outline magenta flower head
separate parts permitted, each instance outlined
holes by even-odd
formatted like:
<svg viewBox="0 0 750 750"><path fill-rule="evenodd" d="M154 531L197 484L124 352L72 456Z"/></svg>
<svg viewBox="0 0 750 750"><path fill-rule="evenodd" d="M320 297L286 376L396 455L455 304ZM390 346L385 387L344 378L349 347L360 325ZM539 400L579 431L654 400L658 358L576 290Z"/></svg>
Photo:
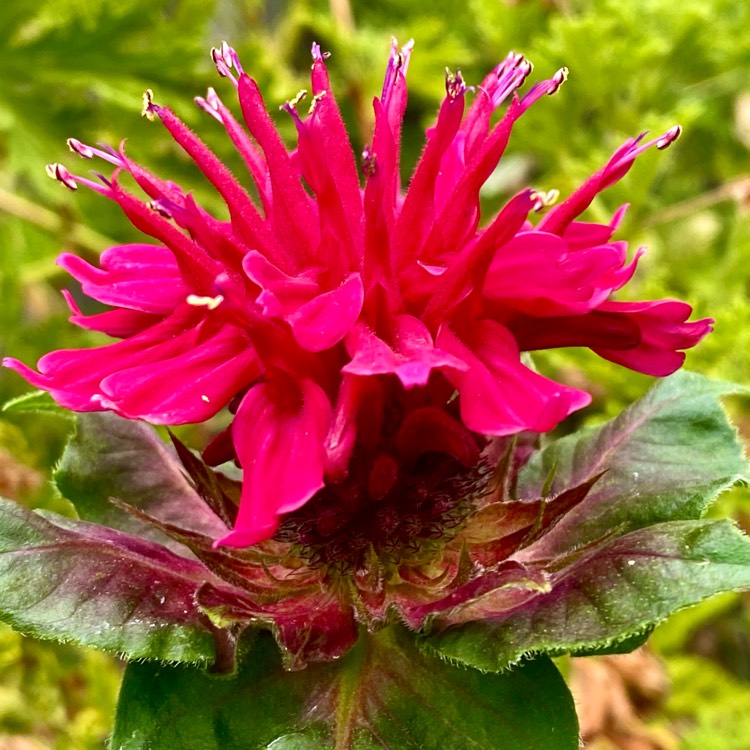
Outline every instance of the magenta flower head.
<svg viewBox="0 0 750 750"><path fill-rule="evenodd" d="M398 549L439 537L464 520L465 485L479 486L498 437L550 430L590 401L589 393L555 382L529 368L521 353L550 347L583 346L616 363L649 375L666 376L680 367L685 353L711 329L710 319L688 322L691 306L675 300L619 302L611 298L634 274L640 251L629 261L626 242L613 239L624 208L606 225L578 220L597 194L620 179L644 150L669 146L680 134L679 126L656 138L627 140L598 172L566 199L528 189L511 198L495 218L481 217L479 191L499 162L517 120L544 95L554 94L565 80L565 69L519 94L532 65L513 52L472 90L459 73L446 75L446 95L406 191L399 182L400 128L407 100L406 75L413 44L393 45L381 96L374 99L375 132L358 165L328 79L324 54L313 44L310 107L301 112L302 93L282 107L295 122L297 147L289 151L277 132L257 86L228 44L211 52L218 72L236 87L243 125L212 89L196 103L222 126L244 161L254 188L252 194L175 114L146 95L144 115L161 122L208 179L228 207L229 221L217 219L176 183L156 177L120 150L68 141L76 155L112 164L111 177L81 178L57 163L48 172L69 189L85 186L116 202L148 241L106 249L97 267L67 252L58 261L82 286L84 293L113 309L86 317L66 292L74 323L120 340L98 348L55 351L41 358L36 371L12 358L4 362L63 406L79 412L109 410L125 417L169 425L203 422L227 407L233 415L231 426L205 449L208 464L235 460L244 472L235 526L214 544L238 548L294 540L327 564L355 564L371 553ZM129 193L120 182L128 172L144 195ZM416 611L406 619L417 625L428 613ZM493 113L505 103L505 112L493 126Z"/></svg>

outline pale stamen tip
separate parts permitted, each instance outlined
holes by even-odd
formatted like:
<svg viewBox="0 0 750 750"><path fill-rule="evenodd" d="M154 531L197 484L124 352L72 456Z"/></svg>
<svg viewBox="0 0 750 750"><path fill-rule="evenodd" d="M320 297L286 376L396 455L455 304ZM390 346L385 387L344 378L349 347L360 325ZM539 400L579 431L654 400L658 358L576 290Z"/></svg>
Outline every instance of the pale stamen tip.
<svg viewBox="0 0 750 750"><path fill-rule="evenodd" d="M65 167L58 163L55 163L46 165L45 170L47 175L51 178L59 182L67 188L71 190L77 190L78 186L73 176Z"/></svg>
<svg viewBox="0 0 750 750"><path fill-rule="evenodd" d="M532 210L535 212L539 212L554 205L560 197L560 191L556 189L551 189L548 191L533 191L528 198L532 201Z"/></svg>
<svg viewBox="0 0 750 750"><path fill-rule="evenodd" d="M308 111L308 115L312 115L314 112L318 102L325 98L327 91L323 90L314 95L310 104Z"/></svg>
<svg viewBox="0 0 750 750"><path fill-rule="evenodd" d="M216 47L212 47L210 51L210 55L213 62L217 69L218 74L223 77L227 76L227 72L224 72L224 64L221 56L221 52Z"/></svg>
<svg viewBox="0 0 750 750"><path fill-rule="evenodd" d="M663 150L667 148L671 145L681 136L683 129L681 125L675 125L666 132L661 138L657 140L656 147L659 150Z"/></svg>
<svg viewBox="0 0 750 750"><path fill-rule="evenodd" d="M213 88L208 87L206 97L197 96L193 98L194 103L205 112L210 115L219 122L223 124L223 118L220 109L221 105L221 101Z"/></svg>
<svg viewBox="0 0 750 750"><path fill-rule="evenodd" d="M84 158L91 159L95 155L92 149L77 139L73 138L67 139L67 144L70 150Z"/></svg>
<svg viewBox="0 0 750 750"><path fill-rule="evenodd" d="M323 52L322 53L320 45L316 42L313 42L311 50L311 54L314 62L320 61L328 59L331 55L331 51Z"/></svg>
<svg viewBox="0 0 750 750"><path fill-rule="evenodd" d="M308 92L304 89L302 89L290 100L287 103L287 105L295 109L301 101L307 96Z"/></svg>
<svg viewBox="0 0 750 750"><path fill-rule="evenodd" d="M372 177L376 174L377 168L377 156L370 146L366 146L362 152L362 169L364 174L368 177Z"/></svg>
<svg viewBox="0 0 750 750"><path fill-rule="evenodd" d="M152 89L147 89L143 95L143 104L141 112L141 116L146 117L150 122L155 120L156 106L154 102L154 95Z"/></svg>
<svg viewBox="0 0 750 750"><path fill-rule="evenodd" d="M229 78L237 86L237 80L231 72L233 68L239 75L243 75L243 70L239 60L239 57L235 49L229 45L226 41L222 41L220 47L212 47L210 53L211 58L220 76Z"/></svg>
<svg viewBox="0 0 750 750"><path fill-rule="evenodd" d="M562 85L567 79L569 74L569 69L566 67L562 67L555 73L551 80L552 85L546 94L551 95L557 92Z"/></svg>
<svg viewBox="0 0 750 750"><path fill-rule="evenodd" d="M196 307L204 307L210 310L215 310L224 300L223 295L218 295L214 297L191 294L186 298L186 304Z"/></svg>
<svg viewBox="0 0 750 750"><path fill-rule="evenodd" d="M157 213L163 217L169 219L173 219L173 214L157 199L149 202L148 204L149 208Z"/></svg>
<svg viewBox="0 0 750 750"><path fill-rule="evenodd" d="M447 96L452 99L456 99L464 93L467 89L460 68L454 75L447 67L445 70L445 83Z"/></svg>

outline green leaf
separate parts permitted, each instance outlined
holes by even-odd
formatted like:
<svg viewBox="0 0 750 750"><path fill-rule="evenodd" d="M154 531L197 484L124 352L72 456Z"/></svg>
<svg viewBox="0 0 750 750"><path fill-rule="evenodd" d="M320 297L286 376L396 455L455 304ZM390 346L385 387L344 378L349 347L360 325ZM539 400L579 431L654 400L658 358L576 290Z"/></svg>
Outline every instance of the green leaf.
<svg viewBox="0 0 750 750"><path fill-rule="evenodd" d="M618 650L631 637L637 645L639 636L677 610L724 591L750 588L750 539L737 530L730 521L681 521L665 523L639 530L600 545L554 575L550 592L533 598L510 614L494 621L478 621L425 638L423 644L443 655L479 669L501 670L528 653L552 653Z"/></svg>
<svg viewBox="0 0 750 750"><path fill-rule="evenodd" d="M625 531L646 527L658 522L698 519L715 496L746 474L748 468L734 430L728 421L719 399L724 395L741 391L742 387L708 379L693 373L682 371L656 384L648 394L611 421L598 428L574 434L552 443L532 458L519 475L518 497L538 499L550 472L555 469L548 494L554 495L581 484L604 471L587 497L534 546L534 554L550 558L608 535L619 528Z"/></svg>
<svg viewBox="0 0 750 750"><path fill-rule="evenodd" d="M76 433L71 439L54 474L54 478L62 494L73 502L79 515L84 519L151 539L179 551L185 550L155 528L112 504L109 499L114 497L145 512L161 521L215 538L225 533L227 528L211 510L189 483L175 454L159 437L153 428L141 422L124 419L109 413L79 414Z"/></svg>
<svg viewBox="0 0 750 750"><path fill-rule="evenodd" d="M292 750L445 750L509 750L576 750L578 742L577 724L572 699L559 673L548 658L539 658L504 674L488 674L454 666L417 650L409 633L397 625L373 635L363 635L355 648L339 661L313 664L298 672L284 672L276 645L268 634L259 635L235 678L221 680L195 669L135 663L127 667L120 698L111 748L119 750L258 750L262 748Z"/></svg>
<svg viewBox="0 0 750 750"><path fill-rule="evenodd" d="M604 645L598 644L592 646L588 645L581 647L570 649L571 655L580 657L587 656L595 656L615 654L627 654L645 645L654 630L655 624L646 628L643 632L628 636L620 640L608 640Z"/></svg>
<svg viewBox="0 0 750 750"><path fill-rule="evenodd" d="M68 419L75 419L75 414L57 404L49 393L45 391L38 390L14 398L5 403L2 408L2 412L13 414L20 413L50 413Z"/></svg>
<svg viewBox="0 0 750 750"><path fill-rule="evenodd" d="M206 663L216 659L215 629L194 602L194 595L200 584L213 578L200 563L177 556L159 545L99 526L49 513L35 513L11 501L0 499L0 578L4 585L0 600L0 617L15 628L41 638L67 641L124 654L129 657Z"/></svg>

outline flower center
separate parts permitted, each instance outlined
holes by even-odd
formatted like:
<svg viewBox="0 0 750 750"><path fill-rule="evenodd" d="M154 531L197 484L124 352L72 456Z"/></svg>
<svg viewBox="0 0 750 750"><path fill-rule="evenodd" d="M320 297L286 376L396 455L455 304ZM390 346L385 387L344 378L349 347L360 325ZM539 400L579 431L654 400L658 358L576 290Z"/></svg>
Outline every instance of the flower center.
<svg viewBox="0 0 750 750"><path fill-rule="evenodd" d="M293 553L311 567L323 568L332 573L350 574L367 569L375 561L381 569L394 569L399 566L425 564L439 556L444 546L454 538L474 510L474 499L486 494L491 474L489 467L483 463L469 469L444 454L428 454L407 472L402 470L383 496L374 497L372 477L366 485L351 476L341 483L325 487L300 510L286 516L274 538L292 545Z"/></svg>

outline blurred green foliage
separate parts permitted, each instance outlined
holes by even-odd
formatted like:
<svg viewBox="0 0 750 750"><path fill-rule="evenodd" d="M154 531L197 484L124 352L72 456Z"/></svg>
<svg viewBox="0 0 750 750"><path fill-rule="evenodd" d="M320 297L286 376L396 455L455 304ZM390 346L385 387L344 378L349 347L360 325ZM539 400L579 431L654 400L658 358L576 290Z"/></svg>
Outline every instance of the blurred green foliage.
<svg viewBox="0 0 750 750"><path fill-rule="evenodd" d="M665 154L647 152L623 181L596 200L589 215L604 221L624 202L633 203L619 234L650 249L628 294L640 297L682 296L716 321L716 332L688 357L688 367L722 378L747 382L750 365L750 4L736 0L533 0L467 0L463 3L342 0L44 0L34 3L15 0L0 5L0 36L6 41L0 67L0 352L32 363L48 349L92 344L96 337L68 325L59 290L69 283L53 262L62 249L93 258L108 245L137 236L113 205L83 189L73 196L45 177L44 164L57 161L82 169L65 150L66 137L115 144L127 136L129 153L164 176L191 187L210 207L219 208L200 177L159 126L139 117L143 90L153 88L158 102L170 104L232 167L240 164L215 123L190 102L210 84L228 95L229 87L218 81L206 51L225 38L237 48L247 69L258 79L271 110L305 86L312 40L333 53L329 68L357 150L368 140L371 96L379 92L391 35L418 42L409 72L410 97L404 141L405 179L414 164L443 90L443 67L460 68L472 84L511 49L522 51L536 64L536 76L547 77L563 64L571 68L570 80L558 95L540 102L519 122L506 158L483 193L488 212L525 184L569 193L625 139L645 130L662 131L678 121L686 128L683 138ZM677 618L657 632L655 645L667 660L675 688L664 718L680 730L685 750L750 747L750 667L737 656L747 645L747 600L735 595ZM113 659L67 647L30 642L5 628L0 631L0 735L35 735L45 748L103 748L109 725L119 671ZM67 511L46 480L69 427L55 417L22 415L0 420L0 476L3 492L31 505ZM581 352L555 352L538 357L540 369L592 389L596 405L580 418L594 420L613 414L645 390L649 380ZM750 510L747 490L729 494L720 506L747 527ZM28 390L20 377L0 372L0 402ZM697 656L694 635L713 632L715 645ZM746 404L733 406L741 428L750 433ZM724 639L730 611L737 627ZM291 138L291 124L279 115L277 120Z"/></svg>

